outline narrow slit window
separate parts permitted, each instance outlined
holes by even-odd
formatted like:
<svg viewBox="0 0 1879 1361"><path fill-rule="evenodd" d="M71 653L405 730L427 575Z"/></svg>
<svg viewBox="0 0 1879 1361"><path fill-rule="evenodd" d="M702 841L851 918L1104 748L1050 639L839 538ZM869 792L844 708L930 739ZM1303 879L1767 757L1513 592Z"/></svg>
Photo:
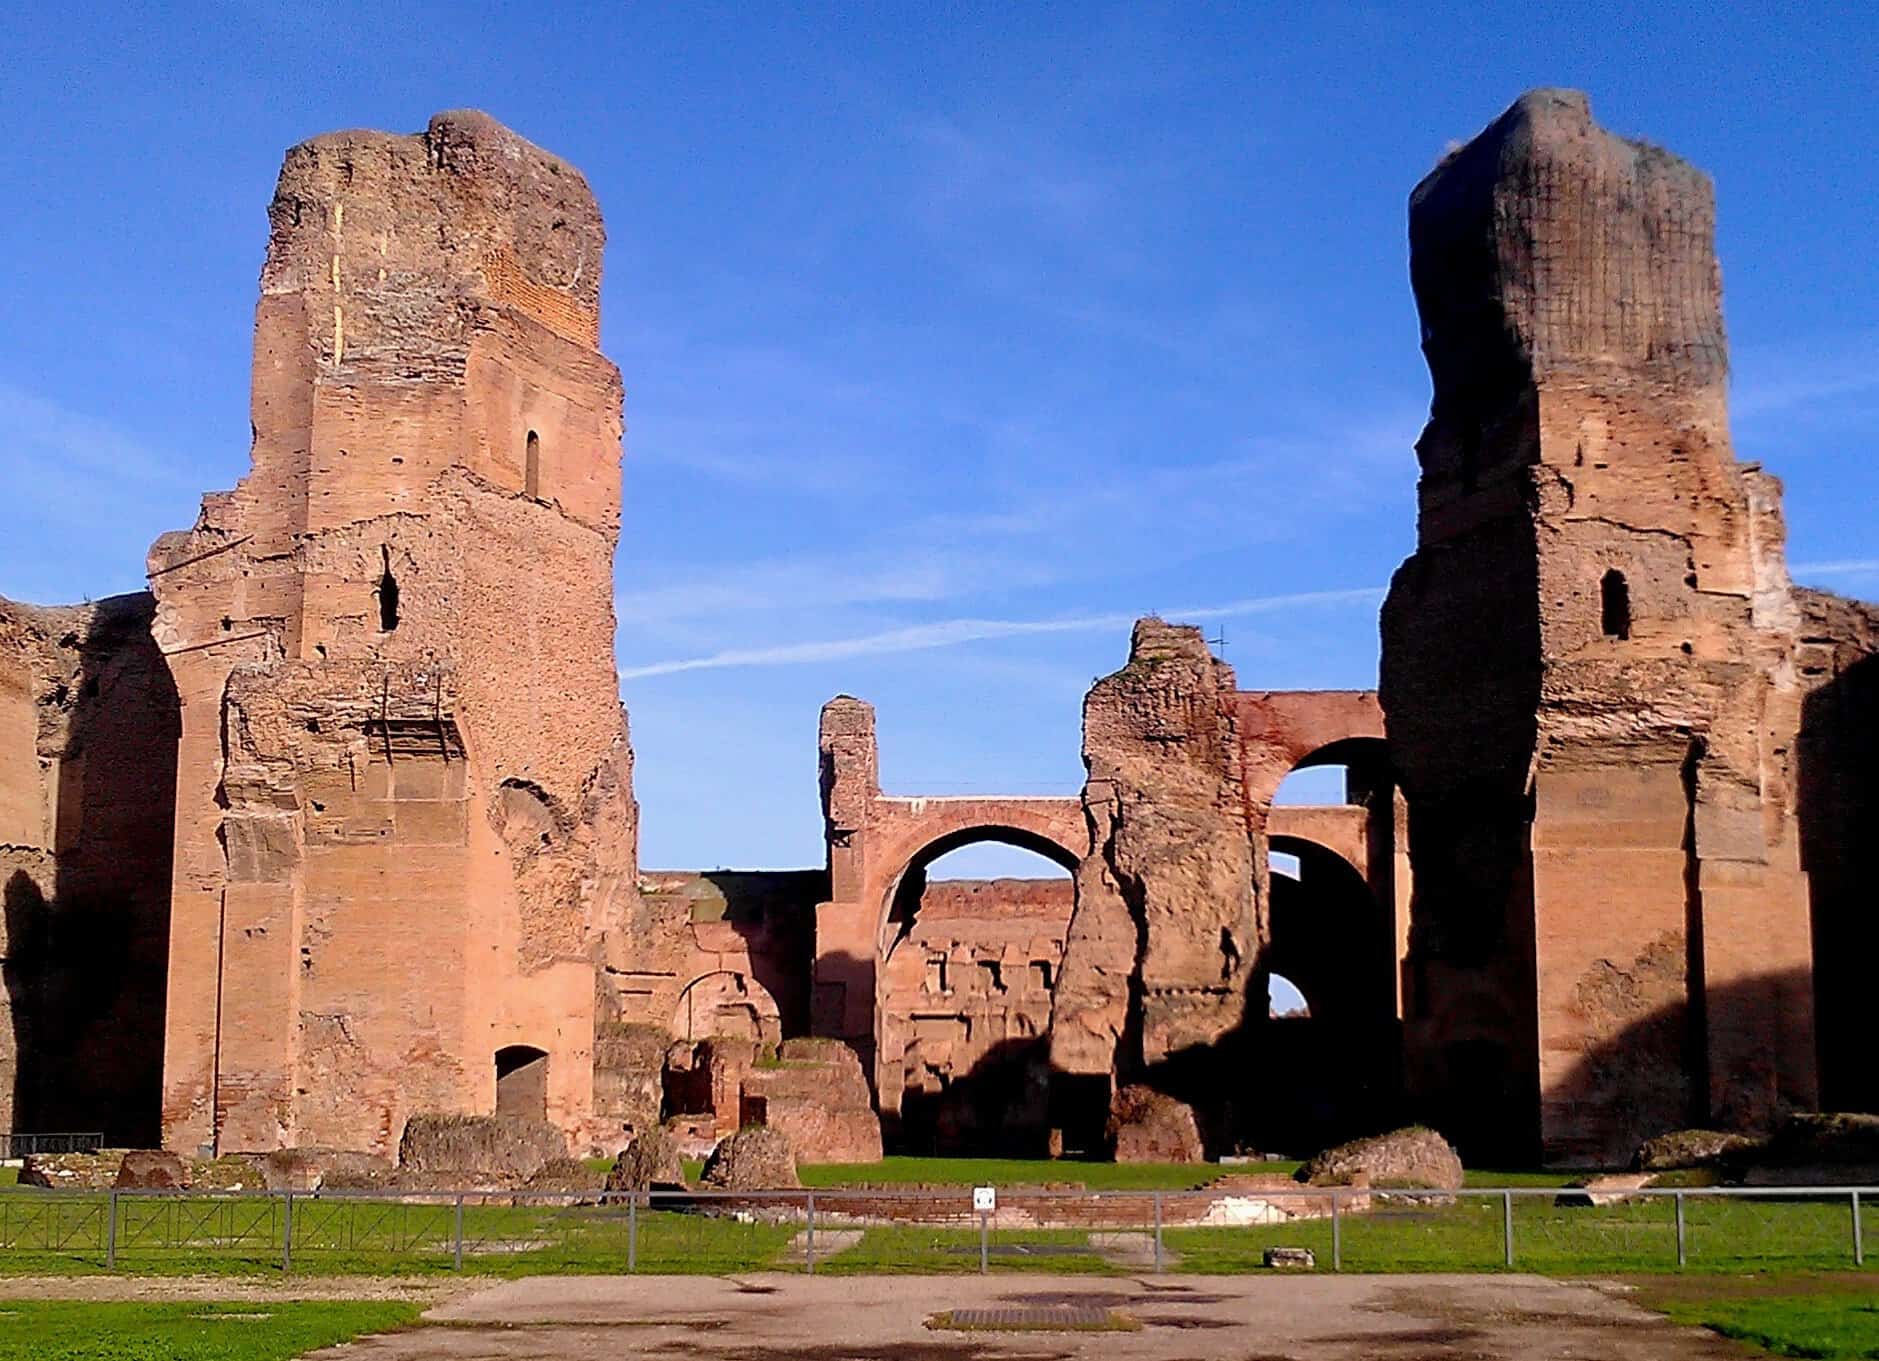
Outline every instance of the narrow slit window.
<svg viewBox="0 0 1879 1361"><path fill-rule="evenodd" d="M379 612L379 625L382 632L395 631L399 621L399 602L400 588L391 568L388 545L382 545L383 571L376 590Z"/></svg>
<svg viewBox="0 0 1879 1361"><path fill-rule="evenodd" d="M1619 640L1628 639L1631 631L1631 608L1628 584L1623 573L1614 569L1606 571L1601 582L1601 618L1602 632L1606 637Z"/></svg>
<svg viewBox="0 0 1879 1361"><path fill-rule="evenodd" d="M525 463L524 488L525 494L531 498L538 498L540 494L540 439L537 432L530 430L527 434L525 445Z"/></svg>

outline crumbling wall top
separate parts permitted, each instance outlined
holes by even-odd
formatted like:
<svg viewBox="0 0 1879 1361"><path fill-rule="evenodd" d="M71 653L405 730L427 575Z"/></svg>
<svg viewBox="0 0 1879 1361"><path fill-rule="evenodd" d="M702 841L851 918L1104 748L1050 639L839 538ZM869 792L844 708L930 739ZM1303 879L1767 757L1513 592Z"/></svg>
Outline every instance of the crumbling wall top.
<svg viewBox="0 0 1879 1361"><path fill-rule="evenodd" d="M1447 403L1494 394L1525 377L1535 381L1576 369L1618 366L1682 385L1720 384L1726 376L1727 357L1720 305L1720 279L1713 248L1714 198L1709 176L1664 149L1611 134L1593 121L1587 96L1575 90L1541 89L1526 93L1476 138L1449 153L1413 191L1410 201L1411 272L1439 414Z"/></svg>

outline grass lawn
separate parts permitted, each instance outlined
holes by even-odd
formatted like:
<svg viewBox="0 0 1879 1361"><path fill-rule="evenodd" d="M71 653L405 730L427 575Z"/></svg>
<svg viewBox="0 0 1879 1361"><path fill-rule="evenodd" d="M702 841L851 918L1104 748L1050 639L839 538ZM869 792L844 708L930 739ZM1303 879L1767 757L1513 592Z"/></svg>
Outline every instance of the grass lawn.
<svg viewBox="0 0 1879 1361"><path fill-rule="evenodd" d="M279 1361L372 1332L380 1332L410 1324L420 1312L416 1305L381 1301L306 1301L258 1304L65 1301L0 1301L0 1361Z"/></svg>
<svg viewBox="0 0 1879 1361"><path fill-rule="evenodd" d="M1858 1277L1784 1274L1764 1277L1650 1281L1640 1289L1639 1301L1666 1314L1675 1322L1706 1327L1726 1337L1746 1342L1781 1356L1815 1358L1879 1358L1879 1291Z"/></svg>
<svg viewBox="0 0 1879 1361"><path fill-rule="evenodd" d="M19 1172L19 1168L8 1166L0 1166L0 1187L5 1187L17 1185Z"/></svg>

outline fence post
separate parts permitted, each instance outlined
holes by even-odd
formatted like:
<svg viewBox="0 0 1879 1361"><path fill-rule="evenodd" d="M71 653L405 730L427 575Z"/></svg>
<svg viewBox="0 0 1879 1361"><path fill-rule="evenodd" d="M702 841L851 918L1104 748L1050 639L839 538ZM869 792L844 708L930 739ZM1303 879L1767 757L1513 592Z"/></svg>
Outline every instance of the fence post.
<svg viewBox="0 0 1879 1361"><path fill-rule="evenodd" d="M1162 1193L1158 1190L1153 1193L1154 1221L1154 1270L1158 1275L1164 1271L1163 1224L1163 1210Z"/></svg>
<svg viewBox="0 0 1879 1361"><path fill-rule="evenodd" d="M116 1265L116 1254L118 1223L118 1192L113 1188L108 1197L108 1218L106 1242L106 1259L105 1263L107 1270L114 1270ZM1857 1225L1857 1207L1855 1213L1855 1222Z"/></svg>
<svg viewBox="0 0 1879 1361"><path fill-rule="evenodd" d="M460 1272L463 1268L464 1234L464 1194L460 1191L455 1194L453 1212L453 1269Z"/></svg>
<svg viewBox="0 0 1879 1361"><path fill-rule="evenodd" d="M1861 1193L1857 1188L1850 1192L1854 1265L1864 1266L1864 1255L1861 1208Z"/></svg>
<svg viewBox="0 0 1879 1361"><path fill-rule="evenodd" d="M629 1273L637 1271L638 1201L639 1191L631 1188L628 1192L628 1224L627 1269ZM648 1192L650 1209L650 1190Z"/></svg>
<svg viewBox="0 0 1879 1361"><path fill-rule="evenodd" d="M990 1213L982 1210L980 1214L981 1223L980 1262L982 1275L989 1273L989 1229Z"/></svg>
<svg viewBox="0 0 1879 1361"><path fill-rule="evenodd" d="M1684 1192L1680 1190L1674 1193L1677 1264L1680 1268L1685 1266L1687 1261L1686 1244L1686 1230Z"/></svg>
<svg viewBox="0 0 1879 1361"><path fill-rule="evenodd" d="M806 1271L812 1275L815 1270L815 1200L813 1191L808 1191L806 1199Z"/></svg>
<svg viewBox="0 0 1879 1361"><path fill-rule="evenodd" d="M284 1273L292 1270L292 1228L293 1192L288 1190L284 1195L284 1203L282 1249L282 1269Z"/></svg>
<svg viewBox="0 0 1879 1361"><path fill-rule="evenodd" d="M1512 1190L1503 1190L1502 1195L1503 1207L1502 1225L1503 1232L1504 1266L1512 1268L1514 1264L1514 1256L1512 1194Z"/></svg>
<svg viewBox="0 0 1879 1361"><path fill-rule="evenodd" d="M1332 1267L1334 1271L1342 1271L1341 1253L1341 1198L1338 1190L1332 1189L1330 1193L1332 1228Z"/></svg>

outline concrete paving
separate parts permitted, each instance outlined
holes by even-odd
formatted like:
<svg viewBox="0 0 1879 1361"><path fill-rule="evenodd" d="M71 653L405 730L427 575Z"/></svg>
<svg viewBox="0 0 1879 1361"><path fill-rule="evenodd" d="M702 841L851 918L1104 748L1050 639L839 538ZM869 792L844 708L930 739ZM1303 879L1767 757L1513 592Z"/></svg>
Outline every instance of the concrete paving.
<svg viewBox="0 0 1879 1361"><path fill-rule="evenodd" d="M1743 1355L1710 1333L1673 1326L1607 1288L1526 1276L1372 1276L1067 1278L1038 1276L848 1277L761 1274L742 1277L537 1277L497 1285L433 1307L421 1328L314 1353L324 1361L548 1361L633 1361L975 1361L980 1358L1062 1361L1083 1357L1108 1361L1435 1361L1439 1358L1518 1358L1522 1361L1721 1361ZM1018 1333L945 1331L928 1328L930 1318L957 1309L1032 1309L1089 1305L1116 1311L1142 1325L1135 1331Z"/></svg>

